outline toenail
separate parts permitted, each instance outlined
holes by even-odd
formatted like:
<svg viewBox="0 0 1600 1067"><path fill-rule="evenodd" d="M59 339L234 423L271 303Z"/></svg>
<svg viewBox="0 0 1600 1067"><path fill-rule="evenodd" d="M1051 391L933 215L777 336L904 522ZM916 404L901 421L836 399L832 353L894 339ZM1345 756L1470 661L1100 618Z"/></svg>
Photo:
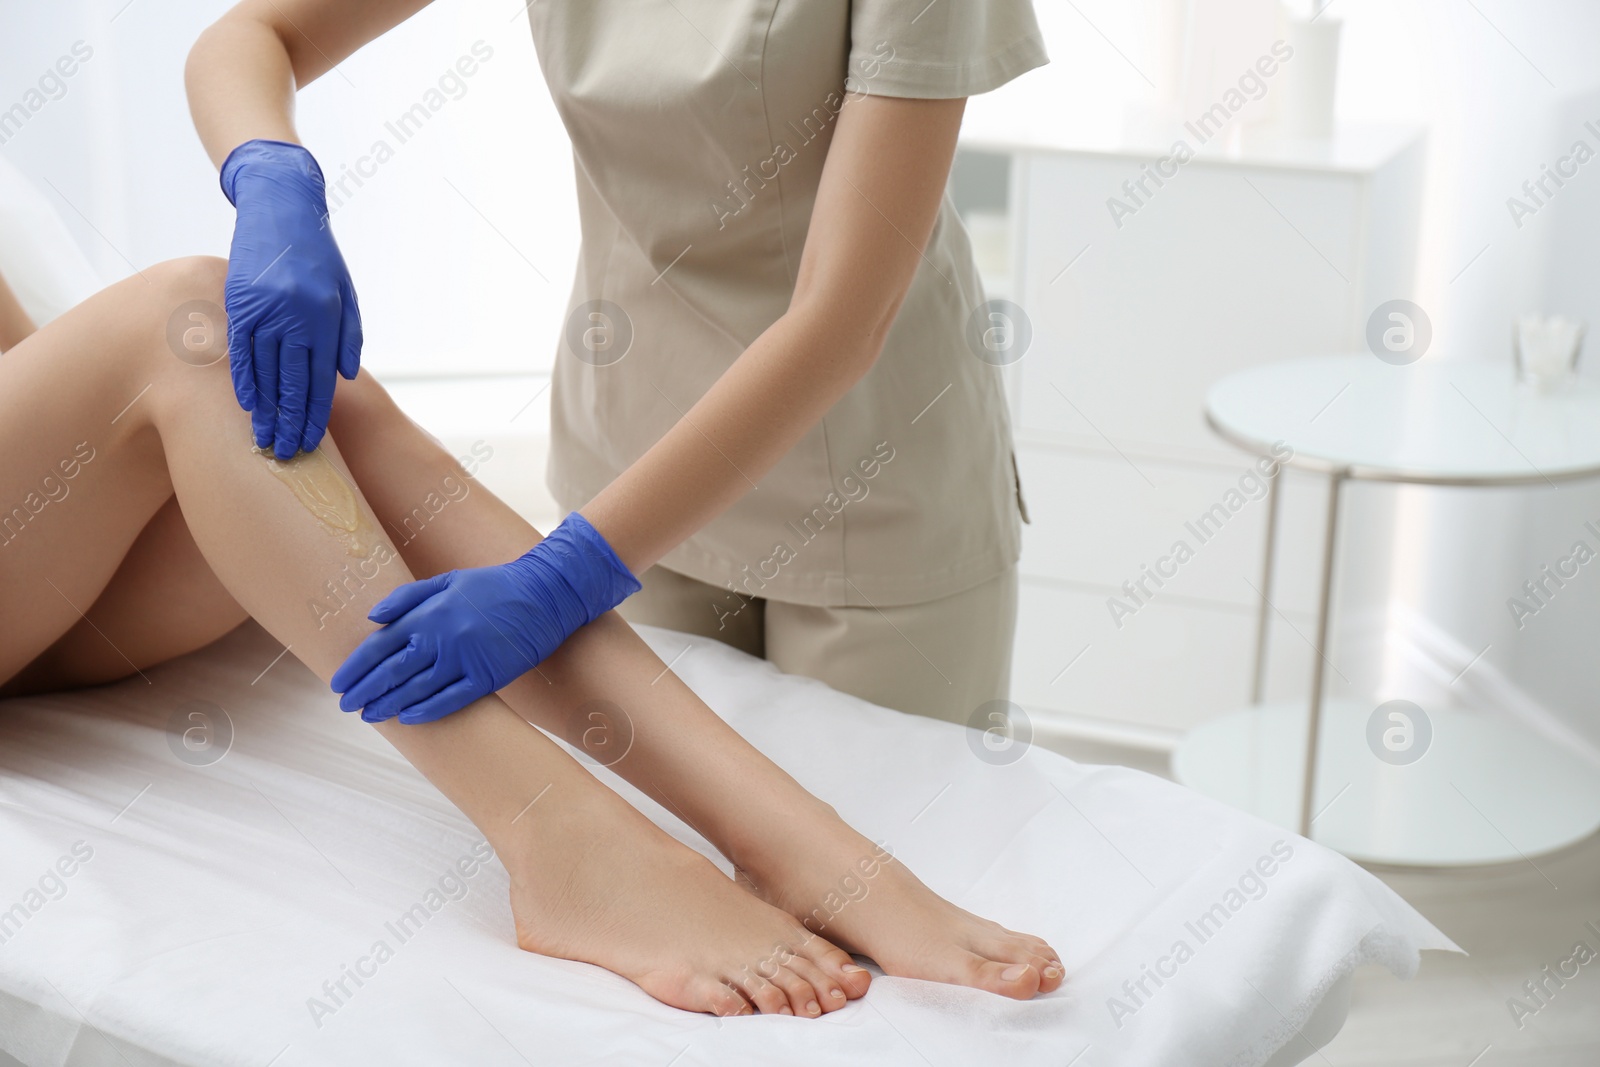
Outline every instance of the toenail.
<svg viewBox="0 0 1600 1067"><path fill-rule="evenodd" d="M1029 969L1029 965L1019 964L1006 969L1000 975L1001 980L1007 982L1011 982L1019 980L1026 974Z"/></svg>
<svg viewBox="0 0 1600 1067"><path fill-rule="evenodd" d="M779 1014L786 1015L793 1015L793 1011L787 1006L783 1006L780 1010Z"/></svg>
<svg viewBox="0 0 1600 1067"><path fill-rule="evenodd" d="M829 994L836 999L845 999L846 995L842 990L836 989L832 989Z"/></svg>
<svg viewBox="0 0 1600 1067"><path fill-rule="evenodd" d="M809 1013L814 1015L820 1013L820 1008L816 1001L809 1001L806 1007L808 1012Z"/></svg>
<svg viewBox="0 0 1600 1067"><path fill-rule="evenodd" d="M864 969L852 963L843 965L841 969L843 972L848 974L863 971Z"/></svg>
<svg viewBox="0 0 1600 1067"><path fill-rule="evenodd" d="M1052 980L1060 977L1063 973L1058 966L1047 966L1042 973L1044 978Z"/></svg>

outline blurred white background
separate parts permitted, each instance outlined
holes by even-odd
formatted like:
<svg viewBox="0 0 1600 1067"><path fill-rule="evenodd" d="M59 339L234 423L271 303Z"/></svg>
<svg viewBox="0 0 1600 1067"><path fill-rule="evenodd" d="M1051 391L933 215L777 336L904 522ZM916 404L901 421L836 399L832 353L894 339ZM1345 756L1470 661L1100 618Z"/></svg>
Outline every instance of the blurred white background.
<svg viewBox="0 0 1600 1067"><path fill-rule="evenodd" d="M567 141L545 93L517 0L441 0L300 94L298 122L330 179L370 150L372 141L478 39L495 49L460 100L453 100L337 213L337 231L361 292L371 366L387 373L536 372L548 367L570 279L577 232ZM1419 121L1429 127L1430 165L1424 224L1423 300L1434 316L1437 343L1461 355L1502 355L1511 314L1539 304L1576 264L1552 261L1544 213L1518 231L1503 202L1579 131L1582 104L1600 85L1590 46L1600 33L1600 6L1580 0L1456 2L1452 0L1336 0L1327 12L1344 23L1336 113L1342 123ZM63 213L92 260L109 279L176 254L226 253L231 215L188 120L182 85L183 58L199 31L230 5L220 0L99 0L60 4L0 1L0 106L11 106L78 40L95 50L65 91L0 146L7 158L36 180L48 179L59 191ZM969 105L971 135L1063 144L1112 144L1122 136L1125 111L1154 92L1134 67L1152 70L1161 0L1043 0L1035 6L1054 62Z"/></svg>

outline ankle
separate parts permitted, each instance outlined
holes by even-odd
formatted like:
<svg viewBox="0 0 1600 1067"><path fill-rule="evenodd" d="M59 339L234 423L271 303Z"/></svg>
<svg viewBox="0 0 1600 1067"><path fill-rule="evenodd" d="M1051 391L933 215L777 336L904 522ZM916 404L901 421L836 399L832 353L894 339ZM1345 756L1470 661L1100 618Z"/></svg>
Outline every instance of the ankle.
<svg viewBox="0 0 1600 1067"><path fill-rule="evenodd" d="M548 872L553 865L569 866L582 860L598 837L597 829L605 825L607 815L588 798L558 797L556 787L543 794L526 807L503 816L494 827L480 827L492 844L511 878L514 888L537 883L542 872Z"/></svg>
<svg viewBox="0 0 1600 1067"><path fill-rule="evenodd" d="M607 860L624 855L631 865L668 865L676 859L699 858L697 854L680 846L619 796L613 795L566 799L565 803L553 804L549 795L495 835L489 835L511 878L513 891L539 892L550 887L552 878L569 881L574 872L592 869L597 856Z"/></svg>
<svg viewBox="0 0 1600 1067"><path fill-rule="evenodd" d="M804 792L801 799L786 803L761 806L746 805L713 842L735 866L748 871L758 871L782 862L794 852L793 845L796 833L804 832L810 835L840 835L844 838L860 837L840 818L834 807Z"/></svg>

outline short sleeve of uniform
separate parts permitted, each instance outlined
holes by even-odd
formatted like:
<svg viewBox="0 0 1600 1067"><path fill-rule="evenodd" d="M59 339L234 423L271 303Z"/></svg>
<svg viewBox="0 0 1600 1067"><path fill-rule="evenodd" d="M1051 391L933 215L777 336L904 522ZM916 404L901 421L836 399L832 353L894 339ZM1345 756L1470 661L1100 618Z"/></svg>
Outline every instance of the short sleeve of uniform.
<svg viewBox="0 0 1600 1067"><path fill-rule="evenodd" d="M987 92L1048 61L1030 0L852 0L850 59L846 85L849 92L898 97L944 99L971 96Z"/></svg>

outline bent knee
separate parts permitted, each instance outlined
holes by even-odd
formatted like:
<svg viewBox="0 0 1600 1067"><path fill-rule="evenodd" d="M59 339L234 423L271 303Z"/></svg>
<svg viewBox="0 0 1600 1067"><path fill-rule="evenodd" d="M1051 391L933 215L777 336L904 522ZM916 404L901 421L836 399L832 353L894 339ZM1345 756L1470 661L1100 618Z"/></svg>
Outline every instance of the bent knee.
<svg viewBox="0 0 1600 1067"><path fill-rule="evenodd" d="M224 308L224 287L228 261L212 256L194 256L170 260L145 269L142 274L147 284L137 297L149 324L148 344L140 346L141 368L155 388L152 396L156 403L171 402L189 410L213 406L222 411L239 411L229 371L227 318Z"/></svg>
<svg viewBox="0 0 1600 1067"><path fill-rule="evenodd" d="M364 368L351 381L341 378L337 381L329 424L329 429L341 438L361 431L386 427L394 420L405 417L386 389Z"/></svg>
<svg viewBox="0 0 1600 1067"><path fill-rule="evenodd" d="M224 289L227 261L217 257L193 256L163 262L142 272L149 286L141 301L153 320L150 327L160 335L164 344L156 346L190 367L205 367L224 362L228 349Z"/></svg>
<svg viewBox="0 0 1600 1067"><path fill-rule="evenodd" d="M189 301L207 301L216 305L220 311L224 301L224 287L228 265L226 260L219 257L198 255L165 261L143 272L146 278L155 285L158 293L174 306Z"/></svg>

